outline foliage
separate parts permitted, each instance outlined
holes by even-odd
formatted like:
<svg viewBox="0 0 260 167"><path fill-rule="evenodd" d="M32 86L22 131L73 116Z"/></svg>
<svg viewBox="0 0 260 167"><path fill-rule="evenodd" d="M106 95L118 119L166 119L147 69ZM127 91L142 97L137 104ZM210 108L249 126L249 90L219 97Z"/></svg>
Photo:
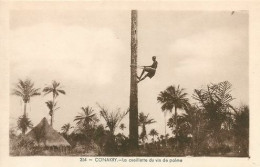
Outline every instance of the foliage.
<svg viewBox="0 0 260 167"><path fill-rule="evenodd" d="M187 97L187 93L184 93L184 89L179 87L179 84L176 88L173 84L172 86L167 87L166 90L160 92L160 93L157 98L157 101L161 103L162 104L161 108L163 111L168 110L171 112L172 112L173 107L175 108L174 119L175 125L175 129L178 129L177 118L177 109L185 109L183 108L190 106L189 101ZM175 131L175 135L178 136L178 131Z"/></svg>
<svg viewBox="0 0 260 167"><path fill-rule="evenodd" d="M215 143L213 147L218 147L222 145L225 140L221 135L222 131L220 130L223 129L229 130L231 127L231 120L232 122L231 113L231 109L235 111L234 107L231 106L230 102L234 99L231 94L231 89L232 85L227 81L226 81L216 84L212 84L208 85L206 89L201 89L199 90L195 89L194 93L193 98L198 101L202 110L204 110L205 126L204 128L207 130L207 139L213 141L210 143Z"/></svg>
<svg viewBox="0 0 260 167"><path fill-rule="evenodd" d="M26 106L28 102L29 104L31 97L32 97L40 95L39 88L34 88L34 83L29 79L24 80L24 81L20 79L16 85L16 86L12 91L12 95L17 95L15 96L21 97L24 103L24 113L23 122L19 122L21 123L19 126L18 124L18 128L22 128L22 131L24 135L27 129L25 124L23 126L22 124L25 123L27 116L26 115ZM27 123L29 123L28 121ZM28 125L29 127L29 124Z"/></svg>
<svg viewBox="0 0 260 167"><path fill-rule="evenodd" d="M123 132L126 127L124 123L120 124L119 128L120 128Z"/></svg>
<svg viewBox="0 0 260 167"><path fill-rule="evenodd" d="M66 93L65 91L60 88L60 83L54 80L53 82L52 80L52 84L44 88L43 91L45 94L43 95L46 95L50 93L54 94L53 95L53 99L54 99L58 96L59 96L60 93L65 95Z"/></svg>
<svg viewBox="0 0 260 167"><path fill-rule="evenodd" d="M62 133L66 135L68 134L69 130L73 128L70 124L71 123L66 123L68 124L64 124L61 128Z"/></svg>
<svg viewBox="0 0 260 167"><path fill-rule="evenodd" d="M156 122L154 119L150 118L149 119L149 114L145 115L142 111L141 113L139 113L138 121L138 125L142 127L142 131L140 135L141 140L142 138L143 144L147 138L146 129L146 125L148 125Z"/></svg>
<svg viewBox="0 0 260 167"><path fill-rule="evenodd" d="M78 127L82 127L83 128L88 129L92 128L95 124L95 123L99 121L95 113L94 114L94 110L90 107L89 106L85 107L81 107L81 108L83 112L79 113L79 115L75 117L74 121L78 121L76 123Z"/></svg>
<svg viewBox="0 0 260 167"><path fill-rule="evenodd" d="M220 130L222 125L229 120L230 114L230 108L233 108L230 103L233 99L233 98L230 92L231 92L231 87L232 85L227 81L223 82L221 82L217 84L214 84L208 85L206 91L205 89L201 89L199 90L195 89L193 97L196 100L201 104L201 106L205 111L207 122L208 129L211 129L212 133L216 133Z"/></svg>
<svg viewBox="0 0 260 167"><path fill-rule="evenodd" d="M60 93L65 95L66 94L64 90L62 90L59 82L53 81L52 80L52 84L44 88L43 91L45 94L43 95L46 95L52 93L53 98L51 103L51 101L46 102L47 105L50 110L49 115L50 113L51 119L51 126L53 126L53 123L54 111L58 109L58 108L55 109L56 104L55 100L59 95Z"/></svg>
<svg viewBox="0 0 260 167"><path fill-rule="evenodd" d="M153 137L153 141L154 141L154 137L159 135L158 134L158 133L155 129L151 129L150 133L148 134Z"/></svg>
<svg viewBox="0 0 260 167"><path fill-rule="evenodd" d="M35 89L34 87L34 83L29 79L25 79L27 80L22 81L24 80L19 80L17 86L16 84L16 88L13 89L12 94L18 96L22 98L24 103L28 103L30 102L30 98L36 96L40 95L39 90L40 90L39 88Z"/></svg>
<svg viewBox="0 0 260 167"><path fill-rule="evenodd" d="M118 126L122 119L127 115L128 111L126 112L121 113L121 112L120 108L115 111L109 112L106 108L99 105L100 109L101 109L100 112L101 117L106 121L106 124L109 129L110 132L113 136L115 131L115 130Z"/></svg>
<svg viewBox="0 0 260 167"><path fill-rule="evenodd" d="M237 150L241 156L248 156L249 138L249 107L245 105L241 106L237 113L234 114L235 119L234 124L234 135L236 139L235 140L237 146Z"/></svg>
<svg viewBox="0 0 260 167"><path fill-rule="evenodd" d="M53 103L53 101L52 101L48 100L50 101L45 102L49 110L49 115L52 116L53 116L54 112L55 111L59 109L60 108L55 106L57 106L57 102Z"/></svg>
<svg viewBox="0 0 260 167"><path fill-rule="evenodd" d="M196 103L190 104L186 93L179 86L170 86L165 90L160 92L157 99L161 104L162 111L171 111L175 108L175 111L169 119L167 125L172 131L173 136L159 134L154 128L148 133L152 138L152 142L145 143L147 137L146 126L156 122L149 114L139 113L138 118L138 125L143 129L140 134L140 138L143 142L144 146L135 151L131 150L129 142L129 138L122 133L126 127L121 121L129 111L123 112L119 109L112 111L98 105L100 109L100 115L105 121L104 125L98 120L97 115L91 107L82 107L82 112L75 116L76 127L72 133L67 132L72 128L70 123L64 124L61 129L63 135L72 146L71 154L76 155L89 155L93 151L96 153L90 155L114 156L184 156L188 155L197 156L248 156L249 138L249 107L244 105L237 108L232 105L233 98L232 94L232 85L227 81L214 84L208 84L205 88L195 89L192 97ZM25 140L20 134L20 139L13 130L10 130L10 154L15 155L30 155L37 154L33 148L35 143ZM17 123L19 128L25 133L32 125L30 119L26 115L19 117ZM56 108L55 100L46 102L52 116L53 112ZM36 136L41 136L44 131L35 133ZM118 127L121 129L121 133L115 134ZM59 87L59 83L55 82L52 86ZM54 91L44 89L47 94ZM177 114L177 109L181 109L183 111ZM54 99L59 95L55 94Z"/></svg>
<svg viewBox="0 0 260 167"><path fill-rule="evenodd" d="M107 139L107 135L108 133L103 126L104 125L99 125L99 127L98 125L96 129L95 129L93 138L95 143L99 146L99 154L102 155L103 155L105 150L104 150Z"/></svg>
<svg viewBox="0 0 260 167"><path fill-rule="evenodd" d="M31 121L27 116L28 115L23 115L19 117L17 123L17 128L22 131L23 134L25 134L28 129L33 127L33 125Z"/></svg>

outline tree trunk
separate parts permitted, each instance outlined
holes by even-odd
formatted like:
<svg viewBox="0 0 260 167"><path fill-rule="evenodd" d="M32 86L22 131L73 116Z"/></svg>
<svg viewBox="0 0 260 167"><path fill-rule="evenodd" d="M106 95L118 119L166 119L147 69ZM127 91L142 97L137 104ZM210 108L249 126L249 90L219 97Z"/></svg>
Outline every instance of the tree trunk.
<svg viewBox="0 0 260 167"><path fill-rule="evenodd" d="M53 118L54 120L54 116L55 102L55 96L53 92L53 105L51 119L51 127L53 127L53 123L54 121Z"/></svg>
<svg viewBox="0 0 260 167"><path fill-rule="evenodd" d="M176 142L176 146L178 149L178 129L177 116L177 108L175 105L175 121L176 127L175 132Z"/></svg>
<svg viewBox="0 0 260 167"><path fill-rule="evenodd" d="M167 148L167 142L166 129L166 112L165 110L164 114L165 128L165 145Z"/></svg>
<svg viewBox="0 0 260 167"><path fill-rule="evenodd" d="M53 114L52 112L51 119L51 125L53 128Z"/></svg>
<svg viewBox="0 0 260 167"><path fill-rule="evenodd" d="M28 103L24 102L24 116L26 116L26 110L27 104Z"/></svg>
<svg viewBox="0 0 260 167"><path fill-rule="evenodd" d="M138 96L137 77L137 12L136 10L132 10L131 13L131 78L130 97L130 104L129 125L129 129L130 135L129 133L130 140L130 144L133 149L137 149L138 147Z"/></svg>

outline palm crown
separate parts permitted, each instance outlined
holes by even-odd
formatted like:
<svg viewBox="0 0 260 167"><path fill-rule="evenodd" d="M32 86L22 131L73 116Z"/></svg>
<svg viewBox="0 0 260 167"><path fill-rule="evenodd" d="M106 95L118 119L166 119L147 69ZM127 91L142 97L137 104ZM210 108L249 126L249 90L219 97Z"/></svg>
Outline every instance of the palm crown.
<svg viewBox="0 0 260 167"><path fill-rule="evenodd" d="M145 115L143 112L139 113L138 124L138 125L142 127L142 131L140 137L144 142L144 140L146 137L146 125L148 125L157 122L153 119L149 118L149 114Z"/></svg>
<svg viewBox="0 0 260 167"><path fill-rule="evenodd" d="M157 97L157 101L161 103L162 103L162 107L161 107L163 111L167 110L171 110L170 111L174 108L172 107L184 109L185 107L189 105L188 100L188 98L186 98L187 94L187 93L182 92L184 91L184 89L180 89L179 84L177 88L174 86L170 86L164 91L160 92L159 96Z"/></svg>
<svg viewBox="0 0 260 167"><path fill-rule="evenodd" d="M50 111L49 110L49 115L52 116L55 110L60 109L58 108L60 107L56 108L57 103L56 102L52 103L54 102L50 100L46 102L45 102Z"/></svg>
<svg viewBox="0 0 260 167"><path fill-rule="evenodd" d="M81 125L85 127L89 127L90 126L92 122L96 122L98 120L95 113L94 114L94 110L90 107L89 106L87 107L83 107L81 108L83 112L81 113L79 113L79 115L75 117L74 121L77 121L77 125Z"/></svg>
<svg viewBox="0 0 260 167"><path fill-rule="evenodd" d="M30 101L30 98L36 96L40 95L41 93L39 91L40 89L39 88L35 89L34 87L34 83L29 79L24 80L26 81L19 80L18 85L17 83L16 88L13 89L12 94L13 95L15 95L21 97L24 103L24 116L26 116L26 107L27 103L31 102Z"/></svg>
<svg viewBox="0 0 260 167"><path fill-rule="evenodd" d="M23 99L24 103L28 103L30 102L30 98L34 96L40 95L41 93L39 92L40 88L35 89L34 87L34 83L29 79L24 80L26 81L19 80L18 84L17 84L15 89L14 87L12 94L18 96L19 96Z"/></svg>
<svg viewBox="0 0 260 167"><path fill-rule="evenodd" d="M29 129L27 128L32 128L33 126L33 125L31 121L27 116L28 115L24 115L20 116L17 122L18 127L16 127L22 131L22 134L26 134L24 133Z"/></svg>
<svg viewBox="0 0 260 167"><path fill-rule="evenodd" d="M60 89L60 83L55 81L53 81L51 85L44 88L43 91L44 92L46 93L43 95L46 95L50 93L54 94L53 95L53 99L55 99L60 93L65 95L66 94L64 90Z"/></svg>
<svg viewBox="0 0 260 167"><path fill-rule="evenodd" d="M176 129L175 133L177 133L174 135L178 136L178 130L177 132L178 127L177 118L177 110L178 108L183 109L188 108L186 107L190 106L189 102L187 97L186 99L187 93L182 92L185 90L183 88L182 90L178 84L177 89L174 85L172 86L167 87L167 89L161 92L160 93L157 98L157 101L161 103L162 103L162 107L161 107L163 111L168 110L169 110L171 113L174 106L175 110L175 115L174 113L175 119L175 129Z"/></svg>
<svg viewBox="0 0 260 167"><path fill-rule="evenodd" d="M50 101L46 102L47 106L50 110L49 115L50 113L51 119L51 126L53 126L54 116L54 111L58 109L55 109L56 104L55 101L56 97L59 96L60 93L65 95L66 94L65 91L60 88L60 83L55 81L54 82L53 80L51 85L44 88L43 91L44 92L46 93L43 95L46 95L50 93L52 93L53 97L52 102Z"/></svg>
<svg viewBox="0 0 260 167"><path fill-rule="evenodd" d="M101 117L103 117L106 122L107 126L109 129L111 134L114 134L115 130L118 126L119 124L127 113L128 113L128 111L126 112L121 113L119 108L117 111L108 112L108 109L104 108L99 105L100 109L101 109L100 113Z"/></svg>
<svg viewBox="0 0 260 167"><path fill-rule="evenodd" d="M62 132L65 134L67 134L71 128L74 128L69 124L71 123L66 123L68 124L64 124L61 128Z"/></svg>
<svg viewBox="0 0 260 167"><path fill-rule="evenodd" d="M158 134L158 133L155 129L151 129L151 130L149 134L149 135L153 137L153 141L154 140L154 136L157 136Z"/></svg>

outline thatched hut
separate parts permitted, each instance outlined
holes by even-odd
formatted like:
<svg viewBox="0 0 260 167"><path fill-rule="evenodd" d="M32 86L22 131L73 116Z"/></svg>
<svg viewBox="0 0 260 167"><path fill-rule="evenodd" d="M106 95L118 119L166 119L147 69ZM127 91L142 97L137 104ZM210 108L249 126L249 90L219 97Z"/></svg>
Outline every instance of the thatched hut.
<svg viewBox="0 0 260 167"><path fill-rule="evenodd" d="M35 146L46 147L54 147L58 148L63 147L70 147L70 145L64 137L62 136L55 130L49 125L47 119L44 117L38 125L33 128L30 132L25 135L25 139L27 140L34 141L35 145Z"/></svg>

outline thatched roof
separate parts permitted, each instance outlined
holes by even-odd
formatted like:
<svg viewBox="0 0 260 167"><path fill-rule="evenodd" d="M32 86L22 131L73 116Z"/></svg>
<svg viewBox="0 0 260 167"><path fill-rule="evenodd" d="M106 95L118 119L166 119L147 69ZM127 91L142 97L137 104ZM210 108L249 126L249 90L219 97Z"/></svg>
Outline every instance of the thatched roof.
<svg viewBox="0 0 260 167"><path fill-rule="evenodd" d="M66 141L67 140L63 137L55 130L49 125L47 119L44 117L38 125L33 128L30 132L26 134L25 138L28 140L32 140L35 141L36 145L41 146L58 146L56 147L65 146L70 146L70 144Z"/></svg>

